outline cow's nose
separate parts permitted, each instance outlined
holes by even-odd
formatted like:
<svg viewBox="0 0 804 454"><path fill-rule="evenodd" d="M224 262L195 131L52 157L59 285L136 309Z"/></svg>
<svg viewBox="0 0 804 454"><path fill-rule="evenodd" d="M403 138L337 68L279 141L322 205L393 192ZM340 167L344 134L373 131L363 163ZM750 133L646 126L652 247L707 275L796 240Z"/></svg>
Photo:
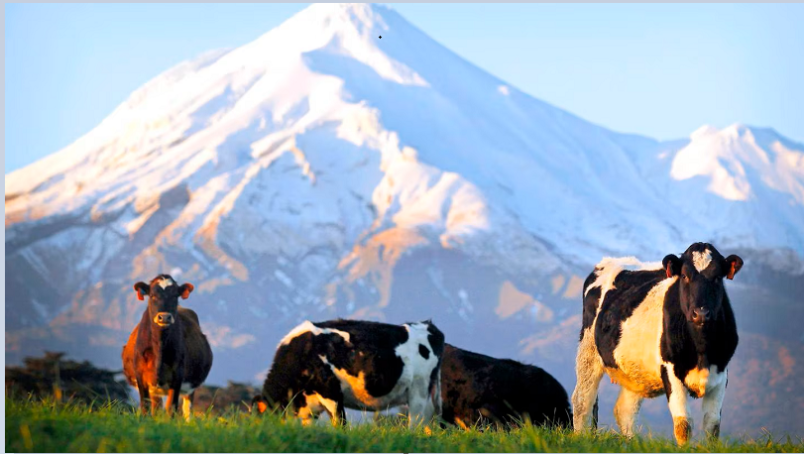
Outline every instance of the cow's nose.
<svg viewBox="0 0 804 454"><path fill-rule="evenodd" d="M693 309L693 316L692 318L694 323L701 324L707 321L709 317L709 309L704 307L701 307Z"/></svg>
<svg viewBox="0 0 804 454"><path fill-rule="evenodd" d="M172 314L167 312L161 312L156 314L155 321L158 325L169 325L173 323L174 319Z"/></svg>

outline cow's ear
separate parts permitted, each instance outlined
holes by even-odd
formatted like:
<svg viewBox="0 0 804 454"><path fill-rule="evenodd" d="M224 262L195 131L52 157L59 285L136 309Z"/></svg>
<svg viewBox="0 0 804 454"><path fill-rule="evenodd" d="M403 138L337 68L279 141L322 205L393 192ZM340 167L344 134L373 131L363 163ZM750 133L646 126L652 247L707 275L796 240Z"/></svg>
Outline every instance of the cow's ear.
<svg viewBox="0 0 804 454"><path fill-rule="evenodd" d="M179 290L180 290L181 297L184 299L188 299L190 294L194 289L193 285L189 283L186 283L181 286Z"/></svg>
<svg viewBox="0 0 804 454"><path fill-rule="evenodd" d="M662 261L662 265L665 270L667 278L671 278L672 277L680 274L682 265L682 261L675 254L670 254L665 257Z"/></svg>
<svg viewBox="0 0 804 454"><path fill-rule="evenodd" d="M726 258L726 275L727 279L732 280L735 274L742 268L743 264L743 260L739 256L735 255L731 255Z"/></svg>
<svg viewBox="0 0 804 454"><path fill-rule="evenodd" d="M150 293L150 287L149 285L144 283L145 282L137 282L133 287L136 292L137 292L137 296L138 300L143 301L144 299L144 294L146 295Z"/></svg>

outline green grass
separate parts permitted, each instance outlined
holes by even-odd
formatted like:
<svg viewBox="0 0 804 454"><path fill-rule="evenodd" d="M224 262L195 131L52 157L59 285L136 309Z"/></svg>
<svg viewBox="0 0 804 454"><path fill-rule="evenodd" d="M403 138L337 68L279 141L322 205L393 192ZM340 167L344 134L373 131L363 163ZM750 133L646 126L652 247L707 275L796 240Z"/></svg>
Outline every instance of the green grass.
<svg viewBox="0 0 804 454"><path fill-rule="evenodd" d="M179 418L170 419L164 414L154 417L141 417L131 407L110 403L89 406L12 398L6 395L6 452L201 452L483 452L723 452L803 452L804 440L787 437L780 439L768 435L758 439L727 439L714 442L695 442L680 450L671 439L660 436L642 435L629 440L610 432L593 435L575 435L570 431L528 426L506 432L493 429L465 431L457 428L408 429L401 418L385 418L374 424L353 424L338 429L324 424L305 428L298 421L275 415L256 416L233 412L220 416L209 413L198 416L188 423Z"/></svg>

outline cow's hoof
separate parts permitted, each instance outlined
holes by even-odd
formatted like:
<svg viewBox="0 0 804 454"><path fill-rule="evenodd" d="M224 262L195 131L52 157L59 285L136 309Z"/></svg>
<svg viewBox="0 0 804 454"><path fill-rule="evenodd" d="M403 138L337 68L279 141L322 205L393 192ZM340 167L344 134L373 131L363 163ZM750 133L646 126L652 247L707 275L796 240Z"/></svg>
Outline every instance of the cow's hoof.
<svg viewBox="0 0 804 454"><path fill-rule="evenodd" d="M681 445L686 445L688 442L692 432L692 427L689 419L682 417L674 417L674 434L678 444Z"/></svg>
<svg viewBox="0 0 804 454"><path fill-rule="evenodd" d="M711 426L711 428L707 429L707 432L709 439L713 441L719 439L720 433L720 423L716 423Z"/></svg>

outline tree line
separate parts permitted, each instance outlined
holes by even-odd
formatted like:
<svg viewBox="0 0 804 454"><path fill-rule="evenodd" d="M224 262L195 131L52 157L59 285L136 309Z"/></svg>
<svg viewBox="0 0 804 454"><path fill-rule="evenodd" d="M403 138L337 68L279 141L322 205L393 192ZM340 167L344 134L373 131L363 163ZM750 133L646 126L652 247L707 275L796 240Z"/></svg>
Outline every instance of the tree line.
<svg viewBox="0 0 804 454"><path fill-rule="evenodd" d="M90 405L104 404L110 401L129 406L134 406L132 389L126 382L122 375L122 370L110 370L98 367L87 361L79 362L65 358L66 353L45 351L42 357L26 357L20 366L6 366L5 373L6 396L54 400L60 402L72 401ZM205 412L209 409L214 412L219 413L234 407L242 411L248 411L251 400L258 390L249 384L228 381L227 386L223 387L208 385L201 386L195 392L193 405L196 412Z"/></svg>

